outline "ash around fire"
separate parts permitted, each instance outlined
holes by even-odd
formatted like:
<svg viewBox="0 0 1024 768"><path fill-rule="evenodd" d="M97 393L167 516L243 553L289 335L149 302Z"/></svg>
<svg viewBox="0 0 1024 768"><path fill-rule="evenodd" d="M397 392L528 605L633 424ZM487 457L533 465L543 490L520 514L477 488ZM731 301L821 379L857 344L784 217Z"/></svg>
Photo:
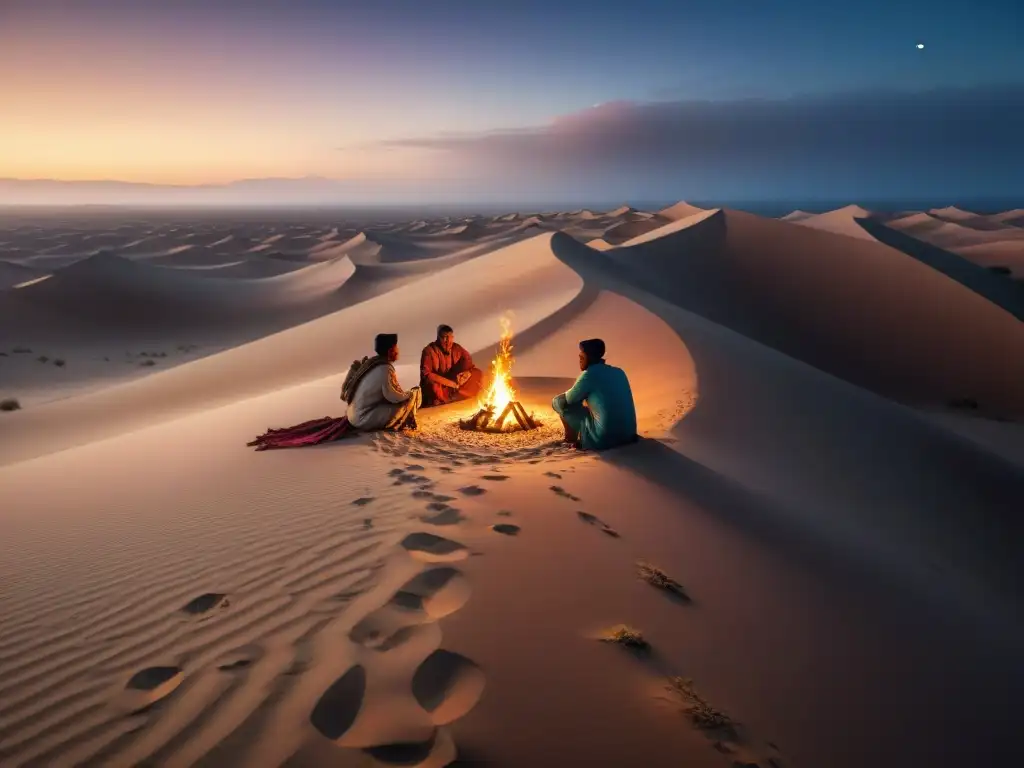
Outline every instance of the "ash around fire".
<svg viewBox="0 0 1024 768"><path fill-rule="evenodd" d="M419 429L413 432L406 433L412 444L421 443L425 454L429 455L435 451L449 459L467 464L481 465L497 461L523 461L576 455L575 449L563 442L563 429L557 418L540 419L539 427L532 429L498 433L485 432L462 429L458 418L449 418L444 420L421 419ZM459 414L463 418L470 414Z"/></svg>

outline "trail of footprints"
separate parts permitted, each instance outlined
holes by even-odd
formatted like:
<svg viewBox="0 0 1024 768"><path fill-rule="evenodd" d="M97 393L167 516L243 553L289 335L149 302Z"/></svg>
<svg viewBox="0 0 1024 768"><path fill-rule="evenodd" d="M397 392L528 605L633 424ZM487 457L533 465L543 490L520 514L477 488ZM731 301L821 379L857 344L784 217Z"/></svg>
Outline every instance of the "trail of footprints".
<svg viewBox="0 0 1024 768"><path fill-rule="evenodd" d="M341 747L361 750L379 765L400 765L443 768L457 758L457 750L447 726L469 712L480 699L486 683L483 671L470 659L442 648L439 620L463 608L472 592L466 577L453 565L472 554L464 544L432 532L417 531L407 534L397 546L423 568L403 584L379 607L358 620L348 632L348 640L369 656L361 658L321 693L309 715L309 722L320 735ZM457 497L436 492L423 464L408 464L387 473L395 486L412 486L411 498L424 503L424 511L414 516L426 524L440 528L456 525L468 519L452 503ZM176 692L186 675L178 666L156 666L140 670L130 677L116 703L121 712L130 715L145 713ZM728 728L706 728L695 722L715 746L741 766L783 766L776 748L771 744L768 758L751 750L735 723L728 721ZM189 601L179 611L200 622L232 606L228 595L209 591ZM219 655L217 670L228 675L245 671L258 661L264 652L259 646ZM691 688L669 685L688 713L711 709ZM374 687L375 662L383 657L402 663L382 665L394 676L384 695ZM576 516L584 524L614 539L621 538L617 531L591 513L577 509ZM394 719L392 739L361 723L382 719ZM490 531L506 536L517 536L522 528L508 521L491 524ZM476 484L459 487L456 492L468 500L487 494L487 489ZM580 503L581 499L557 484L548 489L566 501ZM486 483L500 483L509 477L496 471L479 477ZM350 505L363 508L375 503L376 497L366 496L353 500ZM289 674L300 674L305 667L298 658ZM368 531L375 526L372 518L365 518L362 528ZM394 690L404 690L405 701L394 701ZM408 452L410 458L430 459L424 453ZM498 517L511 518L511 511L499 510ZM441 465L437 470L451 474L453 468ZM545 476L561 480L557 472L545 472ZM363 593L358 588L350 597Z"/></svg>
<svg viewBox="0 0 1024 768"><path fill-rule="evenodd" d="M395 724L397 741L375 743L381 734L360 727L360 722L372 720L371 713L382 710L384 703L372 701L374 655L352 666L325 691L310 714L310 722L324 736L339 745L361 749L380 763L400 765L443 766L456 759L456 747L445 727L471 710L481 696L485 685L485 675L472 660L440 647L440 631L435 623L466 605L472 591L466 577L452 564L469 556L468 547L454 540L430 532L420 531L407 534L398 545L413 559L422 563L424 568L398 588L384 604L355 623L348 634L348 640L372 654L388 654L388 658L403 663L387 665L394 676L396 666L404 669L400 688L405 691L407 701L387 701L389 716L403 722ZM419 473L425 471L422 465L412 464L389 471L394 483L415 486L410 497L425 503L426 512L418 519L435 526L455 525L465 519L460 511L449 504L456 498L432 491L434 483ZM432 647L425 657L416 647L426 642ZM423 631L430 627L435 628L429 638Z"/></svg>

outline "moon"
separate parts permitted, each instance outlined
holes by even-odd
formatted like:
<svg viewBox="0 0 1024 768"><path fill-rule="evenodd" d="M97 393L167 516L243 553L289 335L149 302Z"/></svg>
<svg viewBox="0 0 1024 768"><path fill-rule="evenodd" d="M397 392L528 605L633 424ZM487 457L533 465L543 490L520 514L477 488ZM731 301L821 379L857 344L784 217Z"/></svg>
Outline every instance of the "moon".
<svg viewBox="0 0 1024 768"><path fill-rule="evenodd" d="M920 50L923 50L925 47L926 46L922 43L917 43L916 48Z"/></svg>

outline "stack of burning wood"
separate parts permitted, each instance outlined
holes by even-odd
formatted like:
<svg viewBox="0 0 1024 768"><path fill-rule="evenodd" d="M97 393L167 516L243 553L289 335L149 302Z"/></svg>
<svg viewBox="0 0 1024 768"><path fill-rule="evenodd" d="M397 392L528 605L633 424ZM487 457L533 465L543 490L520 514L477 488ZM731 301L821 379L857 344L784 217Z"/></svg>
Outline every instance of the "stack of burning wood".
<svg viewBox="0 0 1024 768"><path fill-rule="evenodd" d="M531 430L539 427L540 423L525 411L524 407L517 401L510 401L496 418L493 406L482 407L472 418L459 421L460 427L465 430L499 433L515 431L517 422L519 430ZM510 415L516 420L506 428L505 424Z"/></svg>

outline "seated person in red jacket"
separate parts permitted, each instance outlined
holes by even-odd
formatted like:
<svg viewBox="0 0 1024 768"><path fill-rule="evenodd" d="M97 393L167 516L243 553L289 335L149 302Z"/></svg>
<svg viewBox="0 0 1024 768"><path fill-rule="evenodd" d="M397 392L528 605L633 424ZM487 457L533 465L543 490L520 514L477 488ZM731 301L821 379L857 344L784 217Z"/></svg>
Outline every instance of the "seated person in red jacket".
<svg viewBox="0 0 1024 768"><path fill-rule="evenodd" d="M449 325L438 325L436 340L424 348L421 357L421 373L420 386L422 391L423 407L453 402L473 397L479 394L483 383L483 372L474 366L471 356L463 347L454 342L454 331Z"/></svg>

